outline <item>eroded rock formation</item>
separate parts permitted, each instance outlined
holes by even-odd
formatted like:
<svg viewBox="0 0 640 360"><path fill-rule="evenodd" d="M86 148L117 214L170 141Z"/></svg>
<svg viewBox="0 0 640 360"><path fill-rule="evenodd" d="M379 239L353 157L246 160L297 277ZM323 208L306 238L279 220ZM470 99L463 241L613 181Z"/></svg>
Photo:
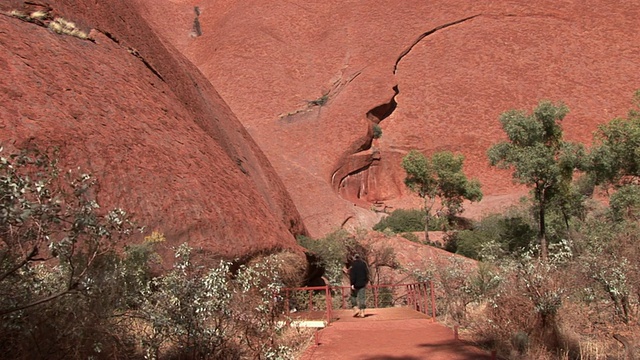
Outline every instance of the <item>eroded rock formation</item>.
<svg viewBox="0 0 640 360"><path fill-rule="evenodd" d="M524 189L513 186L509 173L489 168L485 150L504 136L497 117L508 109L532 109L541 98L565 102L572 111L563 123L567 139L589 143L596 126L628 111L632 92L639 87L636 77L640 46L637 19L640 9L630 3L590 2L589 7L578 1L550 1L524 2L414 1L290 2L189 0L116 0L91 4L69 0L55 0L52 6L84 27L100 31L95 44L50 46L48 37L35 32L22 40L53 59L66 48L78 53L86 70L76 76L119 89L114 84L143 74L146 80L126 84L127 88L110 94L90 84L82 93L88 103L102 97L109 105L123 101L135 104L175 104L159 110L150 105L126 114L139 119L193 119L177 127L167 120L166 131L183 131L184 136L171 143L172 166L152 166L140 173L178 166L177 173L198 172L213 158L217 164L205 174L181 179L189 200L204 198L214 190L223 194L194 213L215 219L229 207L239 214L256 198L263 199L256 222L278 224L277 234L303 232L301 221L282 187L259 152L239 123L224 121L235 114L260 147L284 183L312 236L321 236L340 227L369 227L377 220L371 205L391 208L417 204L403 185L404 174L399 161L412 148L429 154L446 149L466 155L465 173L482 181L485 198L475 209L476 215L503 205ZM95 147L95 152L124 147L84 141L73 146ZM39 129L22 110L2 109L21 116L24 128ZM204 186L204 179L229 173L230 187L226 181ZM5 93L5 100L23 96L19 86ZM46 135L59 142L72 141L56 132ZM128 172L121 170L107 180L121 181ZM233 192L246 184L256 192L238 194ZM105 53L94 59L88 47L99 48ZM150 180L126 191L137 191L155 183ZM381 126L382 138L373 138L373 125ZM107 56L118 58L118 66L102 61ZM51 67L63 68L70 60L61 60ZM160 145L145 135L136 140ZM185 206L175 210L188 215L191 207ZM50 83L63 83L72 81L54 77ZM188 154L205 157L196 163ZM213 88L201 77L195 67L213 84ZM203 224L198 223L190 231L197 233ZM4 45L15 53L17 44ZM137 60L124 50L140 55ZM174 45L183 55L172 52ZM28 98L33 103L45 100Z"/></svg>
<svg viewBox="0 0 640 360"><path fill-rule="evenodd" d="M147 24L146 16L133 2L122 0L91 2L68 0L53 0L42 6L20 1L2 2L0 8L0 70L0 142L7 148L17 148L29 140L42 148L59 146L63 166L77 166L96 175L100 182L99 202L106 207L118 206L130 211L139 223L164 233L171 244L187 241L202 253L212 253L229 257L245 257L286 248L298 249L293 236L306 233L303 222L283 185L266 158L212 86L190 62L157 35ZM9 14L14 9L27 14L40 10L73 22L80 29L89 34L90 39L57 34L36 22L23 21Z"/></svg>
<svg viewBox="0 0 640 360"><path fill-rule="evenodd" d="M345 224L367 227L372 221L371 203L382 202L391 206L405 206L410 199L404 186L400 159L411 149L420 149L428 154L445 149L465 154L467 175L481 180L486 195L477 212L500 206L510 195L524 190L513 185L509 173L489 168L485 150L504 136L497 117L508 109L532 109L540 99L563 100L572 111L563 123L567 138L589 143L595 126L627 112L633 91L639 87L636 77L640 46L637 19L640 9L630 3L590 2L588 6L579 1L491 2L453 1L354 1L290 2L187 0L138 0L145 3L154 28L175 45L207 76L259 144L285 183L312 234L318 236ZM191 37L194 5L200 9L201 37ZM372 140L371 123L378 121L383 132L381 139ZM315 99L318 106L307 106Z"/></svg>

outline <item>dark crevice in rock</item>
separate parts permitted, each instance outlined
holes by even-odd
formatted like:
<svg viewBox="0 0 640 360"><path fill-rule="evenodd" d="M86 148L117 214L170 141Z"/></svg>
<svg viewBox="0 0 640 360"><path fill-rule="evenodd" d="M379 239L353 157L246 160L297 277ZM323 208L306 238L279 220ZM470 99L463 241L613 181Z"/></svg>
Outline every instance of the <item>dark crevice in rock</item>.
<svg viewBox="0 0 640 360"><path fill-rule="evenodd" d="M112 33L105 31L97 30L101 32L105 35L105 36L117 44L120 44L119 38L118 40Z"/></svg>
<svg viewBox="0 0 640 360"><path fill-rule="evenodd" d="M356 150L354 154L356 154L360 152L366 151L370 149L371 149L373 138L372 136L368 137L367 137L366 141Z"/></svg>
<svg viewBox="0 0 640 360"><path fill-rule="evenodd" d="M163 77L160 74L149 62L145 60L142 56L136 49L132 48L128 48L127 50L133 55L142 61L145 66L156 76L162 81L164 82L165 81Z"/></svg>
<svg viewBox="0 0 640 360"><path fill-rule="evenodd" d="M201 26L199 19L200 14L200 10L198 6L194 6L195 17L193 23L193 33L195 37L198 37L202 35L202 31Z"/></svg>
<svg viewBox="0 0 640 360"><path fill-rule="evenodd" d="M127 47L127 51L134 56L141 60L146 67L157 77L162 81L165 82L164 78L161 75L149 62L145 60L142 56L136 49L131 47ZM120 41L111 33L106 31L96 30L103 34L115 43L121 45Z"/></svg>
<svg viewBox="0 0 640 360"><path fill-rule="evenodd" d="M459 20L441 25L426 32L422 34L407 48L402 52L396 61L393 73L396 74L398 65L401 60L423 39L428 36L442 29L459 24L466 21L470 20L481 15L482 14L477 14Z"/></svg>
<svg viewBox="0 0 640 360"><path fill-rule="evenodd" d="M390 116L395 110L397 106L396 97L399 93L398 85L393 87L394 95L389 102L380 105L370 110L366 115L368 119L377 124L378 124L383 120Z"/></svg>
<svg viewBox="0 0 640 360"><path fill-rule="evenodd" d="M345 198L345 194L342 193L342 189L347 187L347 181L353 177L359 177L363 184L367 181L368 175L367 173L373 164L380 161L381 157L379 152L375 151L359 161L351 162L348 159L355 156L364 155L359 153L371 151L374 138L373 134L369 134L351 156L347 156L343 165L336 170L333 174L331 183L341 197ZM394 113L398 105L396 99L399 93L399 85L393 86L394 94L390 100L373 108L366 113L366 117L374 124L379 124ZM406 49L401 53L395 63L393 73L396 74L399 62L425 37L437 31L463 22L479 16L480 15L474 15L469 17L442 25L428 31L422 34ZM358 187L357 193L352 193L350 197L355 196L358 200L367 194L362 194L364 184Z"/></svg>

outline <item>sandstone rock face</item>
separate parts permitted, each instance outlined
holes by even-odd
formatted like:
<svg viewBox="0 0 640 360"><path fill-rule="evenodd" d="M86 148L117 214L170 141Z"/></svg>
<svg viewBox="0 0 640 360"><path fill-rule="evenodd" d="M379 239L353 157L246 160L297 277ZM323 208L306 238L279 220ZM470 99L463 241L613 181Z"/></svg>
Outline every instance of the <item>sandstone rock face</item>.
<svg viewBox="0 0 640 360"><path fill-rule="evenodd" d="M244 257L285 248L298 249L293 235L307 233L299 214L281 182L266 158L232 112L200 72L170 45L156 35L135 3L124 0L92 2L69 0L48 1L50 14L75 22L78 28L91 32L94 41L54 33L45 27L0 14L0 141L5 147L16 148L29 140L42 148L53 146L60 147L63 166L77 166L96 175L100 182L99 202L106 207L119 206L132 212L136 220L151 230L163 231L172 245L186 241L204 253L213 253L227 257ZM19 1L7 1L0 4L0 10L7 12L18 9L28 12L42 8Z"/></svg>
<svg viewBox="0 0 640 360"><path fill-rule="evenodd" d="M600 0L585 4L579 0L522 2L514 1L347 1L311 1L199 0L139 0L156 31L174 45L204 73L258 143L281 176L312 235L319 236L340 227L369 226L374 220L370 207L377 202L393 206L417 204L404 187L400 159L412 148L429 154L446 149L466 155L465 173L482 181L485 199L475 210L475 215L499 207L525 190L512 184L510 173L489 168L485 150L504 137L497 117L508 109L531 109L542 99L565 102L572 111L563 123L566 139L588 143L597 125L627 113L633 91L640 86L637 81L640 29L637 25L640 9L631 2L616 3ZM378 122L384 133L380 139L372 140L372 126Z"/></svg>

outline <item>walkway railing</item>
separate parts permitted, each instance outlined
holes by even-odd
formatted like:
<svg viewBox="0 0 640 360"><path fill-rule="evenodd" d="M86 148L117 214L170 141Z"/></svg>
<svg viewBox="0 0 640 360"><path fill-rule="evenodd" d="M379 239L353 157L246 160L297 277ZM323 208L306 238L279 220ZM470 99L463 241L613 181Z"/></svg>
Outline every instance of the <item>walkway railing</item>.
<svg viewBox="0 0 640 360"><path fill-rule="evenodd" d="M436 310L435 295L433 281L402 284L384 284L367 286L367 307L372 308L406 306L430 316L435 322ZM324 312L323 316L329 324L333 318L333 310L350 308L350 299L351 291L350 287L340 286L326 286L290 288L284 289L284 309L287 314L299 311L316 312Z"/></svg>

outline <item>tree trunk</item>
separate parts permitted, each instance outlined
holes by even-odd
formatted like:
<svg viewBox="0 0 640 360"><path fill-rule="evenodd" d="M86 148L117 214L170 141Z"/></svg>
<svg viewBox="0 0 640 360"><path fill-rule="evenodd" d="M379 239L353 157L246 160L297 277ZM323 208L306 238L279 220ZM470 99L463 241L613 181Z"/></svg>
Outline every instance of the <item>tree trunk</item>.
<svg viewBox="0 0 640 360"><path fill-rule="evenodd" d="M430 217L428 212L425 216L425 226L424 230L425 234L425 243L429 243L429 235L428 231L429 225L429 221Z"/></svg>
<svg viewBox="0 0 640 360"><path fill-rule="evenodd" d="M546 236L545 215L545 205L546 207L544 190L541 190L539 198L539 232L540 252L541 260L546 262L548 258L548 249Z"/></svg>
<svg viewBox="0 0 640 360"><path fill-rule="evenodd" d="M619 334L614 334L613 337L621 343L624 347L626 355L625 358L627 360L635 360L635 349L634 347L626 337Z"/></svg>
<svg viewBox="0 0 640 360"><path fill-rule="evenodd" d="M425 226L424 230L425 234L425 243L429 243L429 237L428 230L429 232L430 213L431 207L434 205L430 205L427 197L425 197L424 200L425 221Z"/></svg>

